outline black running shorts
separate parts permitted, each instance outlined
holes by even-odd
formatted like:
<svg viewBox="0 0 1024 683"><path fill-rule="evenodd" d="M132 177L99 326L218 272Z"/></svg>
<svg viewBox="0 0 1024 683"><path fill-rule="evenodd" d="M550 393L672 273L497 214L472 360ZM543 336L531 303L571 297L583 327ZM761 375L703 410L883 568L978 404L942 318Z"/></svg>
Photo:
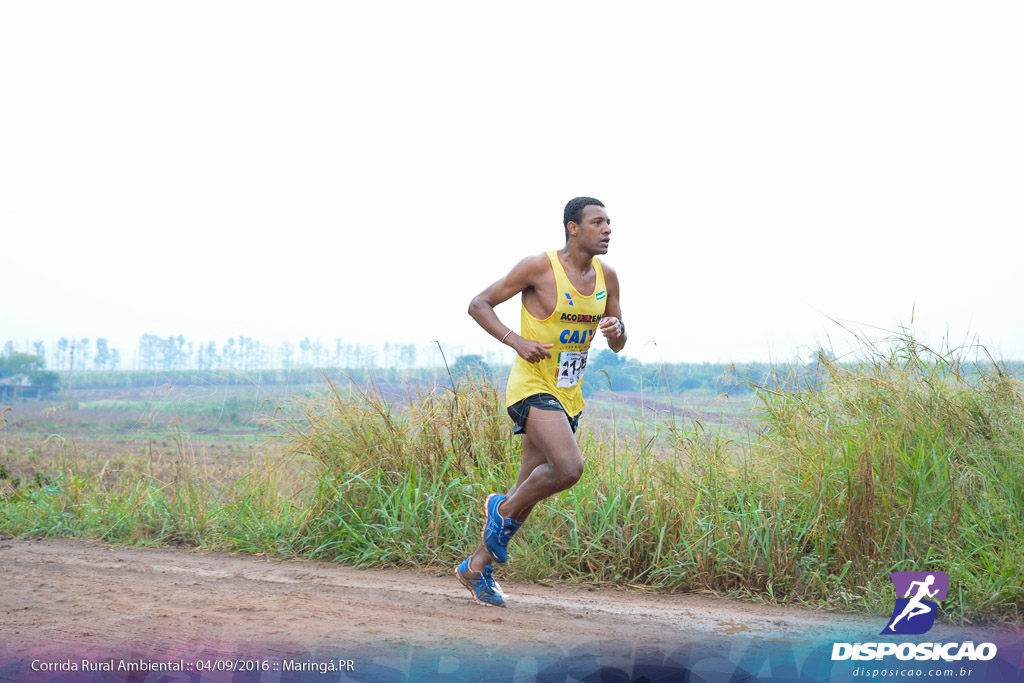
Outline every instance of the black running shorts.
<svg viewBox="0 0 1024 683"><path fill-rule="evenodd" d="M507 412L514 423L513 434L520 434L525 432L525 427L530 407L534 407L540 410L549 411L560 411L565 415L574 434L577 429L581 413L570 417L565 411L558 399L549 393L542 393L529 396L507 408Z"/></svg>

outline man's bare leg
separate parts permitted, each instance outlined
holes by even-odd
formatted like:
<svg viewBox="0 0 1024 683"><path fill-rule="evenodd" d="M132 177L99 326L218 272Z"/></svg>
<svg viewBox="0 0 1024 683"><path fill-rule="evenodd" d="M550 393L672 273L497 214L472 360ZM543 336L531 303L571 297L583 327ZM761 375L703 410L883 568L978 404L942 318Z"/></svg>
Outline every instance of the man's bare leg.
<svg viewBox="0 0 1024 683"><path fill-rule="evenodd" d="M531 407L527 419L524 446L524 456L528 446L539 451L545 460L525 473L521 471L520 478L498 507L498 513L504 517L511 517L520 522L525 521L535 504L559 492L569 489L578 482L582 475L584 466L582 455L565 414L560 411L546 411Z"/></svg>
<svg viewBox="0 0 1024 683"><path fill-rule="evenodd" d="M546 411L531 406L527 419L523 439L523 458L516 482L498 507L499 514L521 522L526 520L536 503L554 494L572 487L583 474L583 459L566 416L562 411ZM470 570L477 572L494 560L481 542L472 554L469 564Z"/></svg>

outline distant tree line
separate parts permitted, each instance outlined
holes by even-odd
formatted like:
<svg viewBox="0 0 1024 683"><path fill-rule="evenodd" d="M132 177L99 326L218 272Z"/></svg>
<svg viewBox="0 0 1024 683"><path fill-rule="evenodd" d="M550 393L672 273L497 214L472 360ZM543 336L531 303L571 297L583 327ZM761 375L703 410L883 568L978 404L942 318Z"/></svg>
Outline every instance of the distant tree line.
<svg viewBox="0 0 1024 683"><path fill-rule="evenodd" d="M104 339L62 338L55 345L53 368L68 374L67 382L78 388L92 388L190 383L218 385L252 382L301 385L321 381L321 369L337 380L400 382L414 379L445 383L467 376L488 377L502 383L510 370L499 354L465 354L463 346L440 349L436 345L388 344L381 346L343 343L339 338L330 347L307 337L297 343L266 344L242 335L218 346L215 342L195 344L180 335L168 337L146 334L140 338L135 370L120 370L121 354ZM756 387L774 386L779 382L819 382L820 363L832 358L818 350L805 361L777 367L762 361L738 364L714 363L645 363L602 348L591 354L582 391L588 396L599 390L680 393L697 389L736 395L754 391ZM60 374L46 370L46 351L42 342L31 342L32 353L17 351L13 341L7 341L0 350L0 379L22 374L51 395L60 385ZM1004 361L998 365L1013 377L1024 378L1024 361ZM974 371L969 363L962 368L969 373Z"/></svg>
<svg viewBox="0 0 1024 683"><path fill-rule="evenodd" d="M135 370L179 370L186 369L209 370L286 370L327 367L342 368L406 368L443 366L442 350L435 344L408 344L387 342L382 345L351 343L339 338L329 343L307 337L296 342L287 341L277 344L269 344L244 335L230 338L225 342L188 340L184 335L163 336L143 333L129 359L104 338L62 337L48 349L43 340L33 340L20 349L12 339L5 342L2 353L25 352L46 360L51 369L65 372ZM465 347L445 345L443 352L450 360L465 353ZM501 353L492 352L483 360L492 365L501 363Z"/></svg>
<svg viewBox="0 0 1024 683"><path fill-rule="evenodd" d="M45 398L55 393L60 385L59 374L45 369L45 360L38 356L22 352L18 352L5 346L4 351L0 356L0 380L13 379L23 375L30 383L33 388L39 390L41 397Z"/></svg>
<svg viewBox="0 0 1024 683"><path fill-rule="evenodd" d="M721 393L742 393L752 391L754 385L762 386L772 370L767 363L749 363L740 365L717 363L670 363L648 364L602 348L591 355L585 370L586 379L583 385L583 394L588 397L597 391L608 390L619 392L641 390L679 393L691 390L706 390ZM479 354L459 356L451 366L452 374L457 377L470 376L488 376L501 381L507 376L508 366L491 367ZM802 368L799 372L810 373L809 368Z"/></svg>
<svg viewBox="0 0 1024 683"><path fill-rule="evenodd" d="M603 348L591 356L586 368L586 381L583 388L584 395L591 395L596 391L607 389L613 391L634 391L642 388L647 391L679 393L690 390L704 390L733 395L750 393L761 387L784 389L797 383L812 387L823 379L821 364L824 357L834 360L827 352L816 351L804 362L795 361L786 365L761 362L733 363L643 363ZM1013 377L1024 378L1024 361L1006 361L998 365ZM964 364L963 371L968 374L978 371L973 364ZM843 363L844 366L853 367L854 363Z"/></svg>
<svg viewBox="0 0 1024 683"><path fill-rule="evenodd" d="M738 364L716 363L643 363L604 348L593 355L586 366L587 379L584 388L584 394L588 395L603 389L614 391L633 391L642 389L646 391L679 393L692 390L706 390L718 393L736 394L753 391L754 386L763 386L772 371L770 364L757 362Z"/></svg>

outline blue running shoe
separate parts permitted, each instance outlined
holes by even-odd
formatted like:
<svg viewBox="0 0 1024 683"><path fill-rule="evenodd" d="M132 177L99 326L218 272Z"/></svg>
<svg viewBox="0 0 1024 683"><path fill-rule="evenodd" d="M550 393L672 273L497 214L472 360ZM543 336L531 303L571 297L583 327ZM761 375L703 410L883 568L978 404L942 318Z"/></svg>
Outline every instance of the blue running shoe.
<svg viewBox="0 0 1024 683"><path fill-rule="evenodd" d="M493 566L489 564L485 565L482 572L475 578L466 575L469 571L469 557L456 569L456 576L464 586L470 590L476 603L490 606L505 607L504 596L500 588L493 578Z"/></svg>
<svg viewBox="0 0 1024 683"><path fill-rule="evenodd" d="M489 495L485 503L486 520L482 536L482 543L496 563L506 563L508 558L508 544L511 537L523 524L511 518L502 518L497 510L499 505L507 496L495 493Z"/></svg>

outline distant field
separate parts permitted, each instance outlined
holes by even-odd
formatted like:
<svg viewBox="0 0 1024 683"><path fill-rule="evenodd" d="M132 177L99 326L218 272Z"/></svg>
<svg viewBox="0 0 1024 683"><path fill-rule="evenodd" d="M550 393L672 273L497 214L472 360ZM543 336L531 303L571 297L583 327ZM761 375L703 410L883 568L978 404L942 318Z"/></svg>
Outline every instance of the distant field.
<svg viewBox="0 0 1024 683"><path fill-rule="evenodd" d="M738 442L746 442L756 427L758 403L756 397L748 394L735 397L700 389L676 393L627 391L617 392L597 391L588 399L585 414L587 422L592 428L605 431L613 427L617 430L636 433L646 429L676 430L691 429L696 421L720 435Z"/></svg>
<svg viewBox="0 0 1024 683"><path fill-rule="evenodd" d="M37 465L45 469L53 456L72 443L85 456L96 460L171 457L184 453L220 466L247 464L251 458L261 459L277 453L275 428L267 420L288 410L294 398L315 396L327 390L323 377L301 384L268 384L210 385L197 376L193 385L186 374L182 383L170 384L73 389L58 400L31 400L15 402L7 416L8 425L0 434L0 443L11 467L25 467L32 473ZM734 398L699 389L679 393L627 391L597 391L587 400L584 427L603 434L616 433L626 439L653 430L689 429L696 420L739 442L746 438L754 413L754 398L748 395ZM400 404L416 390L429 391L433 382L375 382L380 391Z"/></svg>
<svg viewBox="0 0 1024 683"><path fill-rule="evenodd" d="M250 468L251 462L276 457L280 451L264 421L273 411L273 404L287 396L277 386L269 390L254 385L212 387L187 385L146 387L129 387L77 390L59 400L32 400L14 403L6 417L8 424L0 433L0 444L7 469L25 479L51 471L60 460L72 453L113 476L143 466L159 474L169 474L183 463L200 468L211 480L235 480Z"/></svg>
<svg viewBox="0 0 1024 683"><path fill-rule="evenodd" d="M0 463L18 480L26 482L51 475L64 462L87 463L111 482L121 476L148 473L165 482L174 482L184 467L218 487L231 485L253 471L254 466L285 467L290 474L281 478L282 494L307 489L315 479L316 465L304 459L286 456L288 443L272 420L296 409L295 401L322 395L327 389L326 379L319 377L306 384L248 384L214 386L188 383L78 389L58 400L31 400L13 403L5 428L0 430ZM604 452L586 447L587 434L605 444L618 442L627 450L643 443L649 452L674 454L673 440L693 429L695 419L736 447L749 439L753 403L750 395L731 399L705 390L694 390L673 395L663 392L597 391L588 401L580 437L586 452ZM375 388L391 399L399 412L406 410L411 396L435 386L432 382L375 382ZM511 437L511 421L502 424Z"/></svg>

